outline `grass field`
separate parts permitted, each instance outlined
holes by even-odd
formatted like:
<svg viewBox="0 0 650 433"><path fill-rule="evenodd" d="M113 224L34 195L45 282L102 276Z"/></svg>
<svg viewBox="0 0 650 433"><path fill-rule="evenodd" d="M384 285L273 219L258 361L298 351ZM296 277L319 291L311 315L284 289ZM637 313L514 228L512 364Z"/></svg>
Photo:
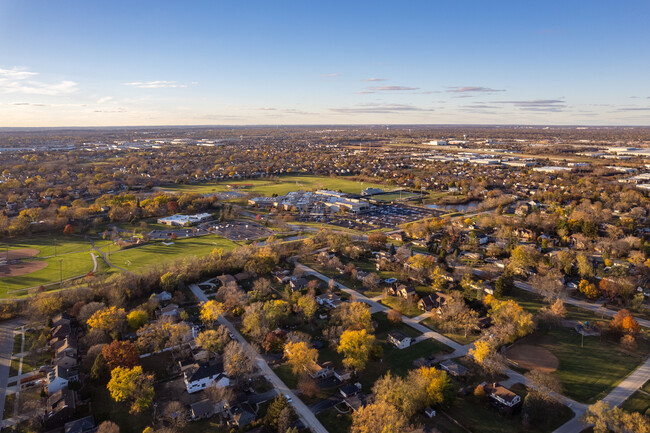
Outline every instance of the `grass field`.
<svg viewBox="0 0 650 433"><path fill-rule="evenodd" d="M266 179L256 179L214 183L186 184L181 185L173 184L161 186L161 190L178 193L190 193L209 194L219 192L232 191L226 186L229 184L250 184L253 186L239 191L244 193L249 192L269 196L273 194L284 195L291 191L306 190L326 189L351 193L359 193L364 189L369 187L378 188L386 188L384 185L365 182L358 182L341 177L296 176L287 176L281 178L277 181Z"/></svg>
<svg viewBox="0 0 650 433"><path fill-rule="evenodd" d="M420 196L418 194L407 192L395 192L397 193L382 194L371 196L371 199L378 201L384 202L395 201L405 200L411 198Z"/></svg>
<svg viewBox="0 0 650 433"><path fill-rule="evenodd" d="M412 318L424 313L418 308L417 303L413 302L410 303L402 298L394 296L385 296L380 302L388 307L400 311L404 315Z"/></svg>
<svg viewBox="0 0 650 433"><path fill-rule="evenodd" d="M28 294L25 291L13 293L10 292L17 290L60 282L62 273L63 280L74 277L86 274L93 269L93 262L88 247L87 251L59 255L37 260L41 260L47 262L47 267L26 275L2 278L0 282L0 298L14 297ZM61 264L61 270L58 268Z"/></svg>
<svg viewBox="0 0 650 433"><path fill-rule="evenodd" d="M601 398L638 366L645 358L648 353L648 342L643 339L639 338L639 350L634 353L623 351L618 343L599 337L584 337L584 347L581 347L581 335L568 328L560 328L544 332L538 332L522 340L521 343L538 345L549 350L559 359L560 363L558 370L554 374L562 381L564 394L578 401L586 403L592 403Z"/></svg>
<svg viewBox="0 0 650 433"><path fill-rule="evenodd" d="M225 238L214 235L207 235L199 237L175 240L173 245L165 245L161 242L157 242L138 247L131 248L111 253L108 259L114 265L136 272L140 269L154 265L161 265L167 262L172 261L185 256L195 256L200 257L211 253L215 248L224 250L224 252L229 251L235 248L236 244Z"/></svg>
<svg viewBox="0 0 650 433"><path fill-rule="evenodd" d="M91 244L82 237L73 235L67 236L61 234L57 236L40 235L11 240L0 244L0 255L8 246L10 250L26 248L31 248L39 250L39 254L35 257L45 257L54 256L56 248L56 254L58 255L76 252L88 251L92 248Z"/></svg>
<svg viewBox="0 0 650 433"><path fill-rule="evenodd" d="M638 412L644 415L647 415L647 411L650 410L650 394L642 391L637 391L633 394L623 403L622 408L630 412Z"/></svg>
<svg viewBox="0 0 650 433"><path fill-rule="evenodd" d="M340 413L333 407L318 414L317 418L329 433L345 433L349 432L352 422L351 412L343 414Z"/></svg>
<svg viewBox="0 0 650 433"><path fill-rule="evenodd" d="M451 339L460 344L464 345L469 344L475 342L479 338L479 334L475 333L468 333L467 338L463 332L443 332L437 325L435 321L431 318L427 318L420 323L435 331Z"/></svg>

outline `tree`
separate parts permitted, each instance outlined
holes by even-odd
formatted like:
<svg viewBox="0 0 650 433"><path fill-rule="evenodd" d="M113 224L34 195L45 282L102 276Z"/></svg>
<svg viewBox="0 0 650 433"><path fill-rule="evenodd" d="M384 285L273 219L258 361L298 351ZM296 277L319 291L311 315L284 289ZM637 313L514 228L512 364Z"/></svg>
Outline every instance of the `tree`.
<svg viewBox="0 0 650 433"><path fill-rule="evenodd" d="M518 338L525 336L534 330L533 314L527 312L513 300L501 301L493 299L490 304L490 310L488 314L492 319L495 325L501 328L499 334L503 339L505 343L511 342Z"/></svg>
<svg viewBox="0 0 650 433"><path fill-rule="evenodd" d="M284 395L280 395L274 399L267 410L264 420L265 425L266 425L274 430L277 430L280 417L283 410L289 407L289 403Z"/></svg>
<svg viewBox="0 0 650 433"><path fill-rule="evenodd" d="M498 297L506 296L510 294L514 287L514 280L510 272L505 272L495 280L495 288L494 295Z"/></svg>
<svg viewBox="0 0 650 433"><path fill-rule="evenodd" d="M309 377L303 375L298 383L298 388L301 394L311 398L315 397L318 393L320 389L315 381Z"/></svg>
<svg viewBox="0 0 650 433"><path fill-rule="evenodd" d="M120 429L118 425L110 421L104 421L98 426L97 433L120 433Z"/></svg>
<svg viewBox="0 0 650 433"><path fill-rule="evenodd" d="M240 288L236 282L230 282L225 285L221 287L218 291L216 295L216 299L223 303L224 307L226 311L231 311L237 307L241 307L246 304L248 298L245 292Z"/></svg>
<svg viewBox="0 0 650 433"><path fill-rule="evenodd" d="M302 314L306 321L311 321L315 314L318 308L317 302L313 296L306 294L298 298L296 302L296 307L298 311Z"/></svg>
<svg viewBox="0 0 650 433"><path fill-rule="evenodd" d="M183 428L187 422L186 410L184 406L181 402L177 401L172 401L166 405L163 411L163 418L167 424L177 429Z"/></svg>
<svg viewBox="0 0 650 433"><path fill-rule="evenodd" d="M96 312L88 319L87 323L91 330L97 329L106 332L110 332L119 330L125 322L126 318L126 314L124 309L113 306L111 307L105 308Z"/></svg>
<svg viewBox="0 0 650 433"><path fill-rule="evenodd" d="M232 341L226 345L223 356L224 369L227 375L231 378L235 378L244 379L253 372L255 367L254 362L254 354L247 353L241 345L235 341Z"/></svg>
<svg viewBox="0 0 650 433"><path fill-rule="evenodd" d="M71 224L67 224L64 229L63 232L63 234L69 236L73 234L74 234L74 228Z"/></svg>
<svg viewBox="0 0 650 433"><path fill-rule="evenodd" d="M201 305L200 314L200 319L205 323L211 326L225 311L224 305L220 303L215 300L212 300L205 302Z"/></svg>
<svg viewBox="0 0 650 433"><path fill-rule="evenodd" d="M533 247L526 245L519 245L512 251L508 268L511 271L515 274L523 274L530 268L535 266L539 261L539 254Z"/></svg>
<svg viewBox="0 0 650 433"><path fill-rule="evenodd" d="M311 371L312 368L316 366L318 356L318 352L315 348L310 348L306 342L295 342L288 341L285 346L284 353L285 357L292 368L292 372L296 375L303 375Z"/></svg>
<svg viewBox="0 0 650 433"><path fill-rule="evenodd" d="M628 334L633 336L639 333L641 329L641 327L628 310L622 309L617 312L613 317L610 323L610 329L616 332L624 334Z"/></svg>
<svg viewBox="0 0 650 433"><path fill-rule="evenodd" d="M363 285L368 288L372 290L377 289L379 286L381 280L380 280L379 276L375 273L370 273L364 277L363 280Z"/></svg>
<svg viewBox="0 0 650 433"><path fill-rule="evenodd" d="M129 341L120 341L116 340L108 345L105 345L102 350L102 354L109 369L112 370L117 367L131 368L137 365L139 361L139 353L135 346Z"/></svg>
<svg viewBox="0 0 650 433"><path fill-rule="evenodd" d="M269 324L271 328L273 328L282 323L287 319L290 313L290 307L288 302L281 300L272 300L265 302L263 308L266 319Z"/></svg>
<svg viewBox="0 0 650 433"><path fill-rule="evenodd" d="M484 340L478 340L474 343L474 347L469 350L469 355L473 357L474 361L481 366L484 370L490 374L497 374L502 372L505 370L506 366L504 357L496 352L496 349L491 342Z"/></svg>
<svg viewBox="0 0 650 433"><path fill-rule="evenodd" d="M139 413L148 408L151 404L154 396L153 381L153 375L148 374L144 374L141 366L136 366L130 369L121 367L117 367L111 371L111 379L107 386L112 398L117 402L131 401L130 413Z"/></svg>
<svg viewBox="0 0 650 433"><path fill-rule="evenodd" d="M256 341L259 343L264 339L268 332L270 327L263 309L263 305L260 301L249 305L244 308L245 311L242 320L242 330L249 335Z"/></svg>
<svg viewBox="0 0 650 433"><path fill-rule="evenodd" d="M360 302L351 302L347 303L343 303L333 311L332 318L335 322L340 323L344 329L360 330L363 329L369 332L373 331L370 308L367 304Z"/></svg>
<svg viewBox="0 0 650 433"><path fill-rule="evenodd" d="M340 343L337 349L338 352L344 354L343 364L347 367L354 370L359 371L364 369L370 356L375 339L374 335L368 334L366 330L364 329L358 331L350 330L344 331L340 338Z"/></svg>
<svg viewBox="0 0 650 433"><path fill-rule="evenodd" d="M200 333L196 338L196 343L203 349L213 353L217 353L224 349L226 345L230 340L228 329L221 325L215 330L207 330Z"/></svg>
<svg viewBox="0 0 650 433"><path fill-rule="evenodd" d="M550 269L543 275L538 273L532 276L529 281L534 290L539 294L547 301L558 298L562 294L563 285L561 279L561 274L556 269Z"/></svg>
<svg viewBox="0 0 650 433"><path fill-rule="evenodd" d="M91 369L91 379L97 381L102 382L108 379L108 375L109 371L104 358L101 352L95 359Z"/></svg>
<svg viewBox="0 0 650 433"><path fill-rule="evenodd" d="M576 258L577 262L578 274L584 279L591 279L594 275L593 265L592 264L585 254L580 253L582 254L578 254Z"/></svg>
<svg viewBox="0 0 650 433"><path fill-rule="evenodd" d="M136 330L148 323L149 317L147 312L141 309L135 309L127 314L127 322L129 326L132 330Z"/></svg>
<svg viewBox="0 0 650 433"><path fill-rule="evenodd" d="M190 340L192 335L191 330L188 324L182 322L170 326L169 333L169 339L167 345L167 347L175 348L182 345Z"/></svg>
<svg viewBox="0 0 650 433"><path fill-rule="evenodd" d="M178 286L179 277L176 273L170 272L165 272L160 278L160 283L163 290L169 291L173 291Z"/></svg>
<svg viewBox="0 0 650 433"><path fill-rule="evenodd" d="M579 284L579 291L583 294L588 298L591 299L596 299L599 295L599 291L593 283L589 283L589 281L582 279Z"/></svg>
<svg viewBox="0 0 650 433"><path fill-rule="evenodd" d="M383 233L372 233L368 235L367 242L371 248L377 249L381 249L384 248L387 242L387 235Z"/></svg>
<svg viewBox="0 0 650 433"><path fill-rule="evenodd" d="M650 433L650 419L637 412L629 413L618 407L610 408L608 404L601 400L590 406L582 418L583 422L594 425L594 433Z"/></svg>
<svg viewBox="0 0 650 433"><path fill-rule="evenodd" d="M402 314L399 310L392 309L388 311L387 316L388 320L391 322L396 324L401 322L402 320Z"/></svg>
<svg viewBox="0 0 650 433"><path fill-rule="evenodd" d="M373 404L362 407L353 414L353 422L349 433L401 433L407 430L407 418L402 414L393 406L385 402L381 401Z"/></svg>
<svg viewBox="0 0 650 433"><path fill-rule="evenodd" d="M251 297L255 299L264 299L272 293L273 287L268 279L264 278L260 278L254 281L253 286L251 293Z"/></svg>

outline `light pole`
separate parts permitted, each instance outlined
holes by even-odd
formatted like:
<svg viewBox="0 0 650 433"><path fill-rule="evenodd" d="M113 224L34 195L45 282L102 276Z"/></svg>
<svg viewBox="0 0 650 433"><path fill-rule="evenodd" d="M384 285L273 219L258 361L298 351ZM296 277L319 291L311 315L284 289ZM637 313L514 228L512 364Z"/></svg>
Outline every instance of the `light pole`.
<svg viewBox="0 0 650 433"><path fill-rule="evenodd" d="M60 286L62 286L62 263L63 259L59 259L60 276Z"/></svg>

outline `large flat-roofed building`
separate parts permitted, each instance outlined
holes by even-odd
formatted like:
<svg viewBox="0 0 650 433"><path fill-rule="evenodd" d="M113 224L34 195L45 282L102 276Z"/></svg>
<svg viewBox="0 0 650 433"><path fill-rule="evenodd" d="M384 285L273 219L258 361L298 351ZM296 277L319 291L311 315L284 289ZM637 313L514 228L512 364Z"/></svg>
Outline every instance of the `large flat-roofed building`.
<svg viewBox="0 0 650 433"><path fill-rule="evenodd" d="M269 197L260 197L250 199L248 203L262 208L267 207L272 207L287 211L294 211L304 213L322 214L329 213L337 213L343 211L358 214L370 210L370 203L356 198L347 197L346 193L325 190L321 190L314 192L307 192L300 190L289 192L285 196Z"/></svg>
<svg viewBox="0 0 650 433"><path fill-rule="evenodd" d="M181 227L194 225L211 219L212 215L208 213L199 213L201 214L189 215L182 215L178 214L158 219L156 223L172 226L179 226Z"/></svg>

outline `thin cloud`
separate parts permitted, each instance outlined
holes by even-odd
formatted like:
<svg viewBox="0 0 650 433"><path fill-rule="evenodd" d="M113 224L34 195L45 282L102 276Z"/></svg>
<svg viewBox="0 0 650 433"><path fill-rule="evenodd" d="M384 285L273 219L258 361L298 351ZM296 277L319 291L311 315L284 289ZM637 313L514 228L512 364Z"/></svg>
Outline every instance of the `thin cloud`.
<svg viewBox="0 0 650 433"><path fill-rule="evenodd" d="M447 87L446 92L453 93L487 93L502 92L506 91L503 89L495 89L487 87L477 86L464 86L462 87L454 86L452 87Z"/></svg>
<svg viewBox="0 0 650 433"><path fill-rule="evenodd" d="M650 111L650 107L621 107L623 108L618 108L617 111Z"/></svg>
<svg viewBox="0 0 650 433"><path fill-rule="evenodd" d="M97 101L98 104L102 104L110 101L114 98L110 96L106 96L99 99Z"/></svg>
<svg viewBox="0 0 650 433"><path fill-rule="evenodd" d="M360 81L367 82L379 82L388 81L388 79L384 78L367 78Z"/></svg>
<svg viewBox="0 0 650 433"><path fill-rule="evenodd" d="M169 81L157 80L159 81L140 82L136 82L124 83L124 85L147 89L168 88L186 88L187 86L186 84L182 84L175 81Z"/></svg>
<svg viewBox="0 0 650 433"><path fill-rule="evenodd" d="M38 75L38 73L25 70L24 68L19 68L15 67L10 69L6 69L0 68L0 91L6 93L16 93L53 96L68 94L73 93L77 91L77 83L67 80L51 83L34 80L32 78Z"/></svg>
<svg viewBox="0 0 650 433"><path fill-rule="evenodd" d="M337 73L331 73L329 74L325 74L319 76L322 78L333 78L341 76L341 74Z"/></svg>
<svg viewBox="0 0 650 433"><path fill-rule="evenodd" d="M384 114L404 112L433 112L435 109L428 108L424 108L411 105L401 104L381 104L370 103L366 104L362 104L352 107L348 107L330 108L330 111L341 114Z"/></svg>
<svg viewBox="0 0 650 433"><path fill-rule="evenodd" d="M567 106L564 100L558 99L541 99L537 100L531 100L509 101L495 101L495 103L504 104L510 104L522 110L527 111L535 111L556 112L560 112L565 110Z"/></svg>
<svg viewBox="0 0 650 433"><path fill-rule="evenodd" d="M387 91L391 92L392 91L410 91L419 90L419 88L417 87L403 86L375 86L373 87L369 87L366 89L373 91L380 92Z"/></svg>
<svg viewBox="0 0 650 433"><path fill-rule="evenodd" d="M8 105L19 106L32 106L39 107L50 106L47 104L37 103L19 102L14 102L16 103L11 103Z"/></svg>

